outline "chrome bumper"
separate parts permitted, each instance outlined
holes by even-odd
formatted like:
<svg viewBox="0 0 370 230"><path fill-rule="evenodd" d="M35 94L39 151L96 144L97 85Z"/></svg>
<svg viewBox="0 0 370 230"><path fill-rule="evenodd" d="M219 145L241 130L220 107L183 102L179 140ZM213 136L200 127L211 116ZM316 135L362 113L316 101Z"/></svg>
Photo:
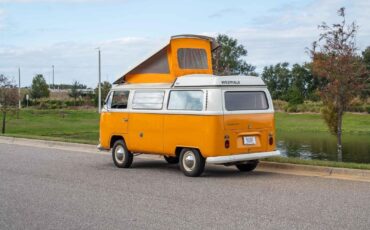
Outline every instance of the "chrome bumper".
<svg viewBox="0 0 370 230"><path fill-rule="evenodd" d="M250 160L254 160L266 158L271 157L280 156L280 151L278 150L275 151L267 152L250 153L246 154L241 154L225 156L209 157L206 160L207 163L218 164L230 163L237 162L241 162Z"/></svg>

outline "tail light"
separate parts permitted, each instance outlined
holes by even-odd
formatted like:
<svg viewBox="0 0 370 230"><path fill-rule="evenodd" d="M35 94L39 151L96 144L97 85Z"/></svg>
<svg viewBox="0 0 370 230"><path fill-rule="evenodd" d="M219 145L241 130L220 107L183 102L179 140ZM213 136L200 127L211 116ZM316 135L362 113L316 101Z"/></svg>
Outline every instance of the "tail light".
<svg viewBox="0 0 370 230"><path fill-rule="evenodd" d="M225 147L227 150L230 146L230 144L229 140L225 140Z"/></svg>
<svg viewBox="0 0 370 230"><path fill-rule="evenodd" d="M227 150L230 146L229 136L227 135L225 135L224 138L225 140L224 145Z"/></svg>
<svg viewBox="0 0 370 230"><path fill-rule="evenodd" d="M269 145L273 145L274 143L273 135L271 133L269 136Z"/></svg>

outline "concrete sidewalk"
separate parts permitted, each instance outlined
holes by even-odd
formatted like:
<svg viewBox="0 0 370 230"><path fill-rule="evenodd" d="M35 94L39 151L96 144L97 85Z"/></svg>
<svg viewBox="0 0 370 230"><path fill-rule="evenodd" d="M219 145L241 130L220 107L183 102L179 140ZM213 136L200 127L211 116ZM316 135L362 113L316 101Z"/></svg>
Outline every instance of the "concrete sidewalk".
<svg viewBox="0 0 370 230"><path fill-rule="evenodd" d="M310 176L326 178L349 180L370 182L370 170L351 169L330 167L316 166L282 163L269 162L261 161L256 171L259 171L287 174L303 176ZM108 155L111 153L98 151L95 145L73 143L54 141L19 138L0 136L0 143L44 148L57 149L61 150L83 152L97 154L104 154ZM142 154L144 155L135 156L144 159L161 159L161 156L156 155Z"/></svg>

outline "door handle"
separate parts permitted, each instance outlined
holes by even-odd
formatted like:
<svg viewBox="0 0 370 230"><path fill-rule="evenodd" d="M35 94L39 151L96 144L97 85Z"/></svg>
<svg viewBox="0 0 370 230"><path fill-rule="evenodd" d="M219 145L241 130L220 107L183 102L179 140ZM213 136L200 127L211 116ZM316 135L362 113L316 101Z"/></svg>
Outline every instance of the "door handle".
<svg viewBox="0 0 370 230"><path fill-rule="evenodd" d="M128 122L128 118L124 118L123 121L124 122Z"/></svg>

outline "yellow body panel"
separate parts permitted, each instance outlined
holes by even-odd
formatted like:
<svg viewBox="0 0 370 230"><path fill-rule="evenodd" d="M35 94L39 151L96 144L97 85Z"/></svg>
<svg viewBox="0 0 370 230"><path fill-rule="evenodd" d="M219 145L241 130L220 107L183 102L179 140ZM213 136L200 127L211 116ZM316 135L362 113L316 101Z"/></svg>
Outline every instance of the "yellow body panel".
<svg viewBox="0 0 370 230"><path fill-rule="evenodd" d="M126 140L127 147L131 150L129 151L138 152L163 153L163 125L164 115L160 114L131 113L129 115L129 124L130 126L128 136L128 140Z"/></svg>
<svg viewBox="0 0 370 230"><path fill-rule="evenodd" d="M175 151L177 147L189 147L199 149L201 153L204 157L217 156L224 156L245 153L263 152L276 150L276 141L274 127L274 117L273 113L263 114L220 115L196 115L133 113L122 113L122 116L117 113L103 112L101 116L100 127L100 132L101 146L106 149L110 149L110 138L115 135L120 135L124 138L128 148L130 151L144 153L151 153L167 155L175 155ZM243 144L243 136L252 136L256 136L256 145L250 146ZM128 117L128 126L122 123L121 119ZM225 149L225 141L227 138L230 142L230 147ZM269 145L269 136L273 137L273 144Z"/></svg>
<svg viewBox="0 0 370 230"><path fill-rule="evenodd" d="M159 82L164 83L169 82L173 82L174 78L174 76L170 74L128 74L126 78L126 81L129 83L143 83L141 82L149 83L157 83Z"/></svg>
<svg viewBox="0 0 370 230"><path fill-rule="evenodd" d="M129 114L126 112L102 112L100 118L100 142L102 146L107 147L110 145L110 141L112 136L124 136L128 131L128 118Z"/></svg>

